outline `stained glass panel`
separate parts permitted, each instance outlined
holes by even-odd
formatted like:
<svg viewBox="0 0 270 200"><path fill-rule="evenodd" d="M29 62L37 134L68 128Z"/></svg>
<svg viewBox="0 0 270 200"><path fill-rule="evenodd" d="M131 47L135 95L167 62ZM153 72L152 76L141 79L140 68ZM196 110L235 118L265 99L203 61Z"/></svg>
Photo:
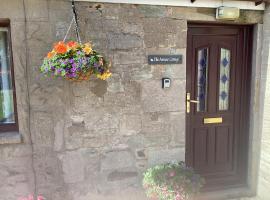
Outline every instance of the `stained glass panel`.
<svg viewBox="0 0 270 200"><path fill-rule="evenodd" d="M208 78L208 48L203 48L198 51L197 70L197 99L199 102L197 105L197 111L200 112L206 111L207 101L207 96Z"/></svg>
<svg viewBox="0 0 270 200"><path fill-rule="evenodd" d="M231 66L230 59L230 50L223 48L221 48L220 57L220 72L219 91L219 110L223 110L221 111L228 110L229 108L229 95L230 77L230 64Z"/></svg>

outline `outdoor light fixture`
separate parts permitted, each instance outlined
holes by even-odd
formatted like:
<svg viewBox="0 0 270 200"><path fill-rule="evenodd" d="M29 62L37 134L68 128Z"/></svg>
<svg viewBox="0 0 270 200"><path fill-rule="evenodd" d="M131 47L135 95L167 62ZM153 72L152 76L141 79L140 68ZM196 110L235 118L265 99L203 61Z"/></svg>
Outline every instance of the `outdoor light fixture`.
<svg viewBox="0 0 270 200"><path fill-rule="evenodd" d="M229 7L221 6L216 9L216 19L223 20L235 20L239 18L240 14L240 9L238 8L233 7Z"/></svg>

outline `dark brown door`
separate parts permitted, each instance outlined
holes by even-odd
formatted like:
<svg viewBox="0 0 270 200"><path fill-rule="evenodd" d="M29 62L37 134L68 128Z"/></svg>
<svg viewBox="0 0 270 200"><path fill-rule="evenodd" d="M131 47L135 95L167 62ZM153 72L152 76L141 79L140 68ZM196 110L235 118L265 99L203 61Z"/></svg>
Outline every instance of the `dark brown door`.
<svg viewBox="0 0 270 200"><path fill-rule="evenodd" d="M223 189L227 187L234 187L242 185L246 183L248 145L248 113L250 72L251 28L247 26L215 25L189 24L188 29L187 72L187 115L186 125L187 135L186 160L189 166L191 166L206 179L206 185L205 190L210 190Z"/></svg>

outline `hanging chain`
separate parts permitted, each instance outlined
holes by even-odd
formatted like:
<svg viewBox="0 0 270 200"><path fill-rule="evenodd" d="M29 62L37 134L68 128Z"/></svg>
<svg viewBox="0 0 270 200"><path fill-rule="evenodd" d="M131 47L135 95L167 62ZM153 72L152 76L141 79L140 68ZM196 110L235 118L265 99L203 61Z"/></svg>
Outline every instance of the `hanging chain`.
<svg viewBox="0 0 270 200"><path fill-rule="evenodd" d="M66 42L67 37L73 24L75 20L74 17L73 17L68 29L65 36L63 40L63 42Z"/></svg>
<svg viewBox="0 0 270 200"><path fill-rule="evenodd" d="M78 18L77 14L74 0L72 0L72 7L74 18L75 24L75 28L77 40L81 45L81 40L79 32Z"/></svg>

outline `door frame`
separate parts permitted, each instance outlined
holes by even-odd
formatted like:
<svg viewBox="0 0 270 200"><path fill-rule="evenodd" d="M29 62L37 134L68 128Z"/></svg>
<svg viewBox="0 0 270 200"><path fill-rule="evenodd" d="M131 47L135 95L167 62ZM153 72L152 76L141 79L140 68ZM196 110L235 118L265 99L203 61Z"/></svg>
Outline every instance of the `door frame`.
<svg viewBox="0 0 270 200"><path fill-rule="evenodd" d="M249 132L250 116L251 83L252 61L252 56L253 50L252 46L253 40L253 25L230 24L226 23L204 22L188 22L187 27L189 28L194 27L198 28L215 27L225 27L223 28L232 27L236 27L242 30L244 35L243 42L244 48L242 58L240 62L243 66L243 71L241 79L241 103L240 108L241 116L239 120L240 131L239 136L239 154L241 155L241 159L237 161L242 174L242 179L240 184L234 185L230 187L238 187L247 186L248 182L248 170L249 148L249 144L250 130ZM189 67L192 61L192 57L191 48L188 48L192 45L192 41L188 34L187 39L186 80L186 92L190 92L192 84L191 75L191 68ZM188 135L191 126L189 120L189 116L186 112L186 139L185 160L188 165L191 157L189 153L191 147L191 142L190 135Z"/></svg>

